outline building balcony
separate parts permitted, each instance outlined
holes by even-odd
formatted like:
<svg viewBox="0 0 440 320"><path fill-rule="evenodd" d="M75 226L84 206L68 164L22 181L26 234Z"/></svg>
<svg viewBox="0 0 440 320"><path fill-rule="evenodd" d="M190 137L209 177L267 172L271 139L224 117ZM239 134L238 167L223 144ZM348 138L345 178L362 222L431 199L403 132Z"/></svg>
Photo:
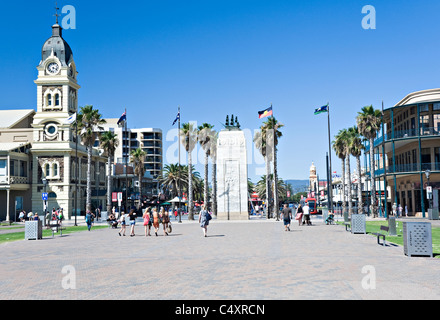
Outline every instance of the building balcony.
<svg viewBox="0 0 440 320"><path fill-rule="evenodd" d="M440 162L434 162L432 163L421 163L421 169L419 164L408 164L394 165L396 166L391 165L386 167L386 175L397 174L417 174L424 173L427 169L433 172L437 171L440 172ZM384 175L385 171L383 168L375 170L375 175L376 177ZM370 176L370 171L366 171L367 176Z"/></svg>

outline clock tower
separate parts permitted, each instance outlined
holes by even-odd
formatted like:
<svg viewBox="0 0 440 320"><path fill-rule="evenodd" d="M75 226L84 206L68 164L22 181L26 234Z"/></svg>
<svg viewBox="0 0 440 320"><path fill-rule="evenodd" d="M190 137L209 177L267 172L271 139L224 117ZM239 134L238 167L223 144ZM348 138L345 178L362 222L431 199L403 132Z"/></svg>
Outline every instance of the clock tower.
<svg viewBox="0 0 440 320"><path fill-rule="evenodd" d="M70 124L65 120L78 111L78 91L80 87L77 82L77 72L72 50L62 36L62 27L56 23L52 28L52 36L46 40L42 48L40 62L37 68L39 77L34 81L37 87L37 110L33 120L33 141L32 145L33 165L33 212L43 212L41 194L46 191L49 195L48 210L59 207L64 209L65 216L71 216L72 210L72 199L75 192L70 183L75 179L73 169L75 157L76 136ZM79 143L78 150L82 156L85 152L84 147Z"/></svg>

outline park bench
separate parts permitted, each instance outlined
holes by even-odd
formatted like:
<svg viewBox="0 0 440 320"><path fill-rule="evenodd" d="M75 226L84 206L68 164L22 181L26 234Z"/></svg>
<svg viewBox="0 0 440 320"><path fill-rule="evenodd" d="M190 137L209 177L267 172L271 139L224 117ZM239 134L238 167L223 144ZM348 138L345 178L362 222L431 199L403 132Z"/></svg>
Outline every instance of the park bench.
<svg viewBox="0 0 440 320"><path fill-rule="evenodd" d="M380 230L381 232L373 233L373 234L377 236L377 240L378 244L385 246L385 240L386 234L381 231L387 232L389 231L389 227L381 225ZM383 240L383 243L380 243L380 238L384 239Z"/></svg>
<svg viewBox="0 0 440 320"><path fill-rule="evenodd" d="M52 235L54 238L54 233L60 231L60 236L62 236L62 230L64 230L67 228L63 228L61 224L56 220L51 220L49 223L49 227L52 231Z"/></svg>
<svg viewBox="0 0 440 320"><path fill-rule="evenodd" d="M343 224L345 225L346 231L351 232L351 222L347 221L349 222L344 222Z"/></svg>

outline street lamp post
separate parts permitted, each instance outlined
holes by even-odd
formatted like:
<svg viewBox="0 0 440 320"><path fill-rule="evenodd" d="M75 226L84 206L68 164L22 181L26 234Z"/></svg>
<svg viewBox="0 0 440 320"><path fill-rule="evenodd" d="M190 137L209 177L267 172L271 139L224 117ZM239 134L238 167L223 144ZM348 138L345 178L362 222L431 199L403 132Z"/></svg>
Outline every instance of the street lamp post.
<svg viewBox="0 0 440 320"><path fill-rule="evenodd" d="M429 180L431 172L428 168L426 171L425 169L425 173L427 180L427 187L430 187L430 182ZM429 209L432 209L432 194L431 192L427 192L427 196L429 201Z"/></svg>
<svg viewBox="0 0 440 320"><path fill-rule="evenodd" d="M43 220L46 221L47 209L47 200L44 200L43 204L44 208L44 215ZM43 185L44 189L43 188L45 195L47 191L47 180L46 178L42 178Z"/></svg>

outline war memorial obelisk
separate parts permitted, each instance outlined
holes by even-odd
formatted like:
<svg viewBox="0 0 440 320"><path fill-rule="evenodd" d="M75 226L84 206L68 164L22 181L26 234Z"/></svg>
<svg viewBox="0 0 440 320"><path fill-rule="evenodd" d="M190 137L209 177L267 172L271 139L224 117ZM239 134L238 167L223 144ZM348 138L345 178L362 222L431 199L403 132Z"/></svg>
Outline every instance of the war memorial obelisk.
<svg viewBox="0 0 440 320"><path fill-rule="evenodd" d="M226 118L225 128L219 132L217 144L217 196L218 210L217 219L222 220L249 220L248 209L248 189L247 166L247 156L246 141L244 133L241 129L237 119L232 115L230 120Z"/></svg>

